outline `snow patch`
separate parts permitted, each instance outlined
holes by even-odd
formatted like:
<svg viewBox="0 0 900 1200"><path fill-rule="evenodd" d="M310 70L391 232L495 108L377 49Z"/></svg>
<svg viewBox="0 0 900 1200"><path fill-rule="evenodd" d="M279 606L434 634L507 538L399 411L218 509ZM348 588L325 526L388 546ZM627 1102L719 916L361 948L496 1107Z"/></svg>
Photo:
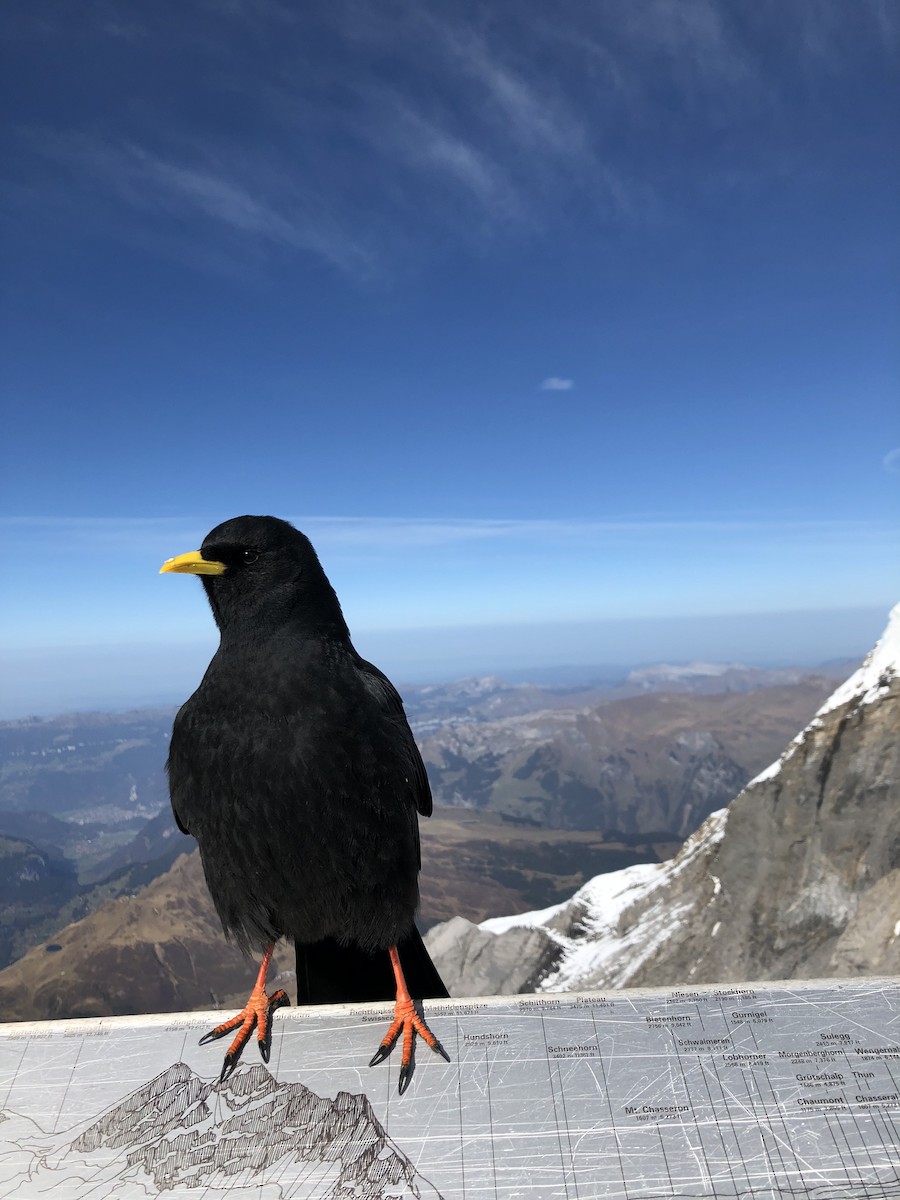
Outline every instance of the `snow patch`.
<svg viewBox="0 0 900 1200"><path fill-rule="evenodd" d="M853 700L858 700L859 704L870 704L886 693L892 679L900 673L900 603L892 609L886 631L859 669L829 697L817 715L821 716Z"/></svg>
<svg viewBox="0 0 900 1200"><path fill-rule="evenodd" d="M752 787L775 777L780 773L782 766L782 758L777 759L747 783L747 788Z"/></svg>
<svg viewBox="0 0 900 1200"><path fill-rule="evenodd" d="M675 858L660 864L641 864L593 877L569 901L545 909L510 917L488 919L478 926L484 933L501 934L511 929L543 927L564 950L555 971L541 984L541 991L570 991L601 967L621 958L629 974L652 955L692 913L695 904L689 901L673 908L670 904L652 904L653 894L664 890L700 856L706 854L724 837L728 810L723 809L712 814L695 834L689 838ZM553 920L569 909L577 921L577 935L565 936L553 927ZM630 928L623 919L630 910L646 904L646 909Z"/></svg>
<svg viewBox="0 0 900 1200"><path fill-rule="evenodd" d="M532 911L508 917L500 917L487 919L479 924L478 928L486 932L497 934L501 934L515 928L531 928L542 926L566 908L582 894L578 891L572 899L544 909ZM632 870L635 868L627 868L624 870ZM613 874L621 874L621 871Z"/></svg>
<svg viewBox="0 0 900 1200"><path fill-rule="evenodd" d="M678 665L663 663L633 670L626 676L626 682L633 683L664 681L679 681L685 679L704 677L718 677L732 670L747 670L743 664L733 663L715 663L693 662L685 665Z"/></svg>
<svg viewBox="0 0 900 1200"><path fill-rule="evenodd" d="M866 658L861 667L831 694L806 728L795 737L781 756L746 784L748 789L776 777L802 744L809 733L822 726L824 715L854 700L858 700L858 705L870 704L886 694L891 682L900 672L900 603L891 610L887 627L875 647Z"/></svg>

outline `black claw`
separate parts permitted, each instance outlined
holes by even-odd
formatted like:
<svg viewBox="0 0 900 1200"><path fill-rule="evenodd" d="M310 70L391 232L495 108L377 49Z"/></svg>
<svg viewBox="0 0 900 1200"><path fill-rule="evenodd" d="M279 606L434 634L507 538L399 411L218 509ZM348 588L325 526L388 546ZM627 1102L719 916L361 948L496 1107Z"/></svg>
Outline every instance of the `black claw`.
<svg viewBox="0 0 900 1200"><path fill-rule="evenodd" d="M402 1065L399 1074L398 1091L401 1096L404 1094L408 1087L413 1074L413 1067L411 1063L410 1064Z"/></svg>
<svg viewBox="0 0 900 1200"><path fill-rule="evenodd" d="M222 1031L212 1030L201 1038L198 1044L201 1046L208 1044L221 1038L229 1031L225 1030Z"/></svg>
<svg viewBox="0 0 900 1200"><path fill-rule="evenodd" d="M273 1032L272 1015L276 1010L282 1007L290 1006L290 1001L287 995L283 990L279 990L270 997L266 1023L267 1027L265 1037L258 1040L259 1051L264 1063L268 1064L270 1060L271 1045Z"/></svg>
<svg viewBox="0 0 900 1200"><path fill-rule="evenodd" d="M432 1049L449 1063L451 1060L449 1055L440 1042L436 1041Z"/></svg>
<svg viewBox="0 0 900 1200"><path fill-rule="evenodd" d="M266 1034L264 1038L259 1038L258 1041L259 1052L264 1062L268 1065L270 1058L272 1035L272 1026L270 1021L267 1026Z"/></svg>
<svg viewBox="0 0 900 1200"><path fill-rule="evenodd" d="M234 1056L230 1055L226 1055L223 1064L219 1079L219 1083L226 1081L233 1073L237 1066L240 1054Z"/></svg>
<svg viewBox="0 0 900 1200"><path fill-rule="evenodd" d="M393 1048L393 1044L381 1044L373 1056L369 1063L370 1067L377 1065L384 1061L388 1056Z"/></svg>

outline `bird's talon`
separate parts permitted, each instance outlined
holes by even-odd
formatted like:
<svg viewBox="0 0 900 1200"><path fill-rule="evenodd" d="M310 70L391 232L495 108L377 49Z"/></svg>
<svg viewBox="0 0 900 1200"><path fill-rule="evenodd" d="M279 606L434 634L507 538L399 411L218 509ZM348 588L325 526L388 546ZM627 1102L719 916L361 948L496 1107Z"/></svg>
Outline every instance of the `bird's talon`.
<svg viewBox="0 0 900 1200"><path fill-rule="evenodd" d="M200 1046L216 1040L237 1029L237 1033L227 1051L220 1076L220 1082L224 1082L234 1071L252 1033L256 1028L259 1051L264 1063L268 1064L270 1057L272 1030L272 1014L277 1009L290 1004L285 990L279 989L270 996L265 992L265 976L271 958L272 946L266 952L257 982L243 1010L234 1017L214 1028L200 1040Z"/></svg>
<svg viewBox="0 0 900 1200"><path fill-rule="evenodd" d="M223 1083L232 1075L236 1068L239 1058L239 1052L238 1055L233 1056L229 1054L225 1056L219 1079L219 1083Z"/></svg>
<svg viewBox="0 0 900 1200"><path fill-rule="evenodd" d="M379 1046L369 1063L370 1067L378 1065L388 1057L392 1050L396 1039L390 1042L384 1042Z"/></svg>
<svg viewBox="0 0 900 1200"><path fill-rule="evenodd" d="M398 1084L398 1089L401 1096L407 1090L414 1071L414 1049L416 1034L420 1035L429 1047L447 1061L451 1061L449 1056L417 1011L412 1000L408 996L396 1002L394 1020L388 1031L370 1062L370 1066L378 1065L387 1058L402 1033L403 1037L403 1047Z"/></svg>
<svg viewBox="0 0 900 1200"><path fill-rule="evenodd" d="M240 1026L245 1018L243 1013L216 1027L201 1038L198 1044L201 1046L220 1039Z"/></svg>

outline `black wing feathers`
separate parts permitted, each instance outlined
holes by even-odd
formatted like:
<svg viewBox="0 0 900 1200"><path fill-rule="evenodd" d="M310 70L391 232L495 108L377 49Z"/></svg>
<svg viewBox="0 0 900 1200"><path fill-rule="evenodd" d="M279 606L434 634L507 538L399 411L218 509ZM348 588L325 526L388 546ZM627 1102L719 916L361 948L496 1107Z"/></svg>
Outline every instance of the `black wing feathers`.
<svg viewBox="0 0 900 1200"><path fill-rule="evenodd" d="M424 764L410 729L401 697L389 679L374 665L357 656L357 666L362 674L368 690L375 695L384 710L395 718L398 734L409 760L414 786L416 809L423 816L432 816L433 804L430 786Z"/></svg>
<svg viewBox="0 0 900 1200"><path fill-rule="evenodd" d="M183 717L187 704L185 704L176 715L170 742L170 749L166 764L166 770L169 780L170 800L174 818L180 831L187 836L192 836L192 832L187 823L185 791L191 774L184 769L180 769L179 759L179 748L182 743Z"/></svg>

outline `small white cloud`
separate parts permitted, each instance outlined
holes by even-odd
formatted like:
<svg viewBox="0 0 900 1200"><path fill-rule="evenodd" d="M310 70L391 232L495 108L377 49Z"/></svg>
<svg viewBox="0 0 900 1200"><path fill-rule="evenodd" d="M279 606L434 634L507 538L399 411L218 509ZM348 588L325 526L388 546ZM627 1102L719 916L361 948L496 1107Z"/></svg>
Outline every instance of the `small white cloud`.
<svg viewBox="0 0 900 1200"><path fill-rule="evenodd" d="M147 30L136 22L132 21L121 21L114 19L101 23L102 32L111 37L131 42L135 42L147 36Z"/></svg>
<svg viewBox="0 0 900 1200"><path fill-rule="evenodd" d="M886 470L893 473L900 473L900 447L896 447L886 454L883 460L883 465Z"/></svg>
<svg viewBox="0 0 900 1200"><path fill-rule="evenodd" d="M555 377L547 377L540 385L540 390L557 391L566 391L571 390L574 386L574 380Z"/></svg>

